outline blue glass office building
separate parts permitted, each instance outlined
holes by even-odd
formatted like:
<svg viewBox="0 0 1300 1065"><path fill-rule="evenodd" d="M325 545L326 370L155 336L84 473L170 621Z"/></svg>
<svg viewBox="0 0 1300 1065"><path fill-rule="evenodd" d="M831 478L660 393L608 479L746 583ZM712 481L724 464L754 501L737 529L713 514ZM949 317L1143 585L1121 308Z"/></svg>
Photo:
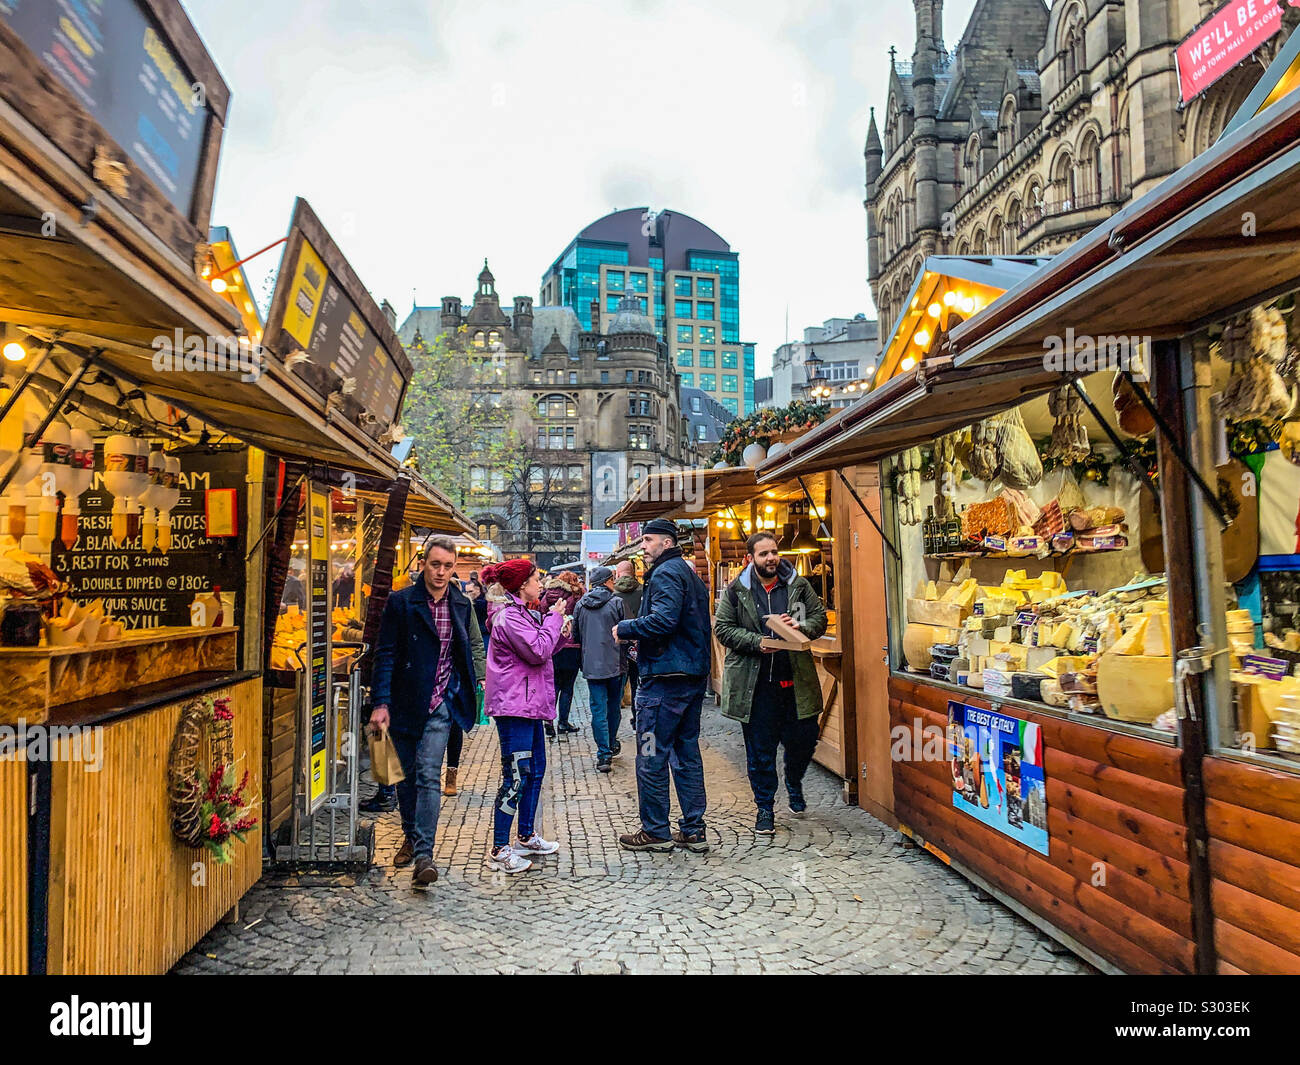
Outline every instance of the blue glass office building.
<svg viewBox="0 0 1300 1065"><path fill-rule="evenodd" d="M540 305L573 307L584 329L591 330L611 319L624 295L637 297L679 372L737 415L754 410L754 346L740 341L739 257L717 233L691 217L672 211L651 212L648 207L617 211L598 220L580 232L541 278Z"/></svg>

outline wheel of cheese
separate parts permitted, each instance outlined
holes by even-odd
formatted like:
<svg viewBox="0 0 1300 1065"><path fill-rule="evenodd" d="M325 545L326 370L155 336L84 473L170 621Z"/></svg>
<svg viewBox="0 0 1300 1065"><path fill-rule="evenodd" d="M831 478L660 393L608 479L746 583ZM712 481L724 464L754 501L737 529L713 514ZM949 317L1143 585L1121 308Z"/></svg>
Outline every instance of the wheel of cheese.
<svg viewBox="0 0 1300 1065"><path fill-rule="evenodd" d="M903 639L903 649L908 665L914 668L927 669L933 660L929 650L935 644L956 644L958 637L958 631L954 629L909 622L905 629Z"/></svg>

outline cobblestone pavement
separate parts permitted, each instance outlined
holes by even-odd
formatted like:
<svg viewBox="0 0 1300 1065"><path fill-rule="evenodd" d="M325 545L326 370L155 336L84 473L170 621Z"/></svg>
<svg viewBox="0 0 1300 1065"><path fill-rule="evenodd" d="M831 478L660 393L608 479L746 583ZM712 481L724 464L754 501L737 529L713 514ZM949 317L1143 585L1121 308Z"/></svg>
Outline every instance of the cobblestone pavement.
<svg viewBox="0 0 1300 1065"><path fill-rule="evenodd" d="M445 800L435 855L441 879L425 893L410 889L411 870L394 870L391 862L402 835L396 812L378 818L376 865L363 877L266 877L244 898L238 923L220 925L177 964L177 973L409 973L437 972L756 973L765 972L1088 973L1088 964L1054 947L1046 937L921 850L904 848L896 833L858 808L843 804L835 778L814 764L806 778L807 815L797 820L778 802L776 836L756 840L740 730L707 701L702 739L707 784L710 854L621 852L616 836L637 826L634 768L626 719L623 728L624 753L609 776L596 773L584 688L580 680L573 717L584 732L550 743L540 831L563 844L559 855L540 859L528 873L507 877L484 866L500 769L495 728L477 728L465 739L459 796Z"/></svg>

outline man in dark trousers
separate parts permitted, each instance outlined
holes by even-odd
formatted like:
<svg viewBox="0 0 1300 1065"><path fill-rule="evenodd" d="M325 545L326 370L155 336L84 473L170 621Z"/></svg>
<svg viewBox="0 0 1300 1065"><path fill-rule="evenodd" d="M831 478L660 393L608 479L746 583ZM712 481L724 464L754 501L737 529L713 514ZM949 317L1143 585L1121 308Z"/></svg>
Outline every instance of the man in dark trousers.
<svg viewBox="0 0 1300 1065"><path fill-rule="evenodd" d="M613 591L613 570L599 565L589 575L590 589L578 602L573 619L574 637L580 645L582 672L587 682L593 733L597 748L596 769L604 774L612 771L612 758L621 752L621 744L617 739L621 713L621 693L624 685L626 649L614 636L613 629L624 617L623 602Z"/></svg>
<svg viewBox="0 0 1300 1065"><path fill-rule="evenodd" d="M457 544L448 536L434 536L426 543L423 570L410 586L390 595L385 605L376 646L372 685L372 730L388 726L406 778L397 785L404 839L393 864L400 868L414 861L413 886L422 888L438 879L432 856L440 808L442 763L453 722L468 733L476 721L476 690L485 673L484 643L471 603L453 580Z"/></svg>
<svg viewBox="0 0 1300 1065"><path fill-rule="evenodd" d="M791 812L800 817L806 809L802 783L818 740L823 697L811 651L765 650L760 646L764 636L776 636L763 619L775 615L813 640L823 635L828 625L825 609L810 583L779 555L777 539L770 531L759 531L748 537L746 567L724 592L714 617L717 639L727 650L723 674L723 714L743 723L748 775L757 808L755 833L770 836L775 830L773 809L777 784L776 757L778 744L784 748L785 783Z"/></svg>
<svg viewBox="0 0 1300 1065"><path fill-rule="evenodd" d="M618 640L636 640L639 677L636 704L637 776L641 830L618 837L625 849L666 851L678 844L698 853L708 851L704 821L706 799L699 736L703 701L707 685L711 654L708 591L691 564L681 556L677 526L667 519L654 519L644 527L643 547L651 568L647 570L639 616L619 622L612 630ZM669 786L670 768L681 809L680 831L669 831Z"/></svg>

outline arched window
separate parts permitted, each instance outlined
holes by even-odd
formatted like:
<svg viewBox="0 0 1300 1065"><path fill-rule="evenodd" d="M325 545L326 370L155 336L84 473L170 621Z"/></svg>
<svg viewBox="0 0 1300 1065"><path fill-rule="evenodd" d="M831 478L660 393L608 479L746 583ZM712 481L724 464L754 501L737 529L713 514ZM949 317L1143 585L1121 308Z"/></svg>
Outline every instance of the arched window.
<svg viewBox="0 0 1300 1065"><path fill-rule="evenodd" d="M982 227L976 231L972 241L971 253L976 256L980 256L988 254L988 244L986 232Z"/></svg>
<svg viewBox="0 0 1300 1065"><path fill-rule="evenodd" d="M1067 212L1074 209L1077 199L1077 179L1074 161L1068 152L1063 152L1058 158L1053 170L1052 181L1053 194L1050 199L1049 210L1055 213Z"/></svg>
<svg viewBox="0 0 1300 1065"><path fill-rule="evenodd" d="M1060 49L1064 64L1064 82L1072 81L1079 73L1087 69L1086 56L1086 44L1084 20L1081 8L1075 5L1065 17Z"/></svg>
<svg viewBox="0 0 1300 1065"><path fill-rule="evenodd" d="M497 330L492 330L488 335L488 345L494 349L500 344L501 339L501 335Z"/></svg>
<svg viewBox="0 0 1300 1065"><path fill-rule="evenodd" d="M484 348L486 343L485 332L481 331L476 332L473 341L475 347Z"/></svg>
<svg viewBox="0 0 1300 1065"><path fill-rule="evenodd" d="M1022 207L1019 200L1015 200L1008 206L1004 228L1003 254L1012 255L1017 253L1020 232L1023 225Z"/></svg>
<svg viewBox="0 0 1300 1065"><path fill-rule="evenodd" d="M1016 102L1014 96L1008 96L1004 103L1000 113L998 134L999 140L999 153L1003 156L1010 154L1017 140L1016 120L1017 116Z"/></svg>
<svg viewBox="0 0 1300 1065"><path fill-rule="evenodd" d="M978 132L973 134L968 141L963 162L964 176L964 182L967 188L973 187L979 180L982 174L981 159L981 149L980 138Z"/></svg>
<svg viewBox="0 0 1300 1065"><path fill-rule="evenodd" d="M1003 224L1001 216L995 213L990 221L987 252L994 255L1001 254L1003 250L1004 240Z"/></svg>
<svg viewBox="0 0 1300 1065"><path fill-rule="evenodd" d="M576 404L572 398L559 394L553 394L538 398L538 416L545 418L572 418L577 416Z"/></svg>
<svg viewBox="0 0 1300 1065"><path fill-rule="evenodd" d="M1089 131L1085 136L1080 146L1078 168L1078 193L1086 206L1100 203L1102 182L1100 151L1100 144L1095 132Z"/></svg>

